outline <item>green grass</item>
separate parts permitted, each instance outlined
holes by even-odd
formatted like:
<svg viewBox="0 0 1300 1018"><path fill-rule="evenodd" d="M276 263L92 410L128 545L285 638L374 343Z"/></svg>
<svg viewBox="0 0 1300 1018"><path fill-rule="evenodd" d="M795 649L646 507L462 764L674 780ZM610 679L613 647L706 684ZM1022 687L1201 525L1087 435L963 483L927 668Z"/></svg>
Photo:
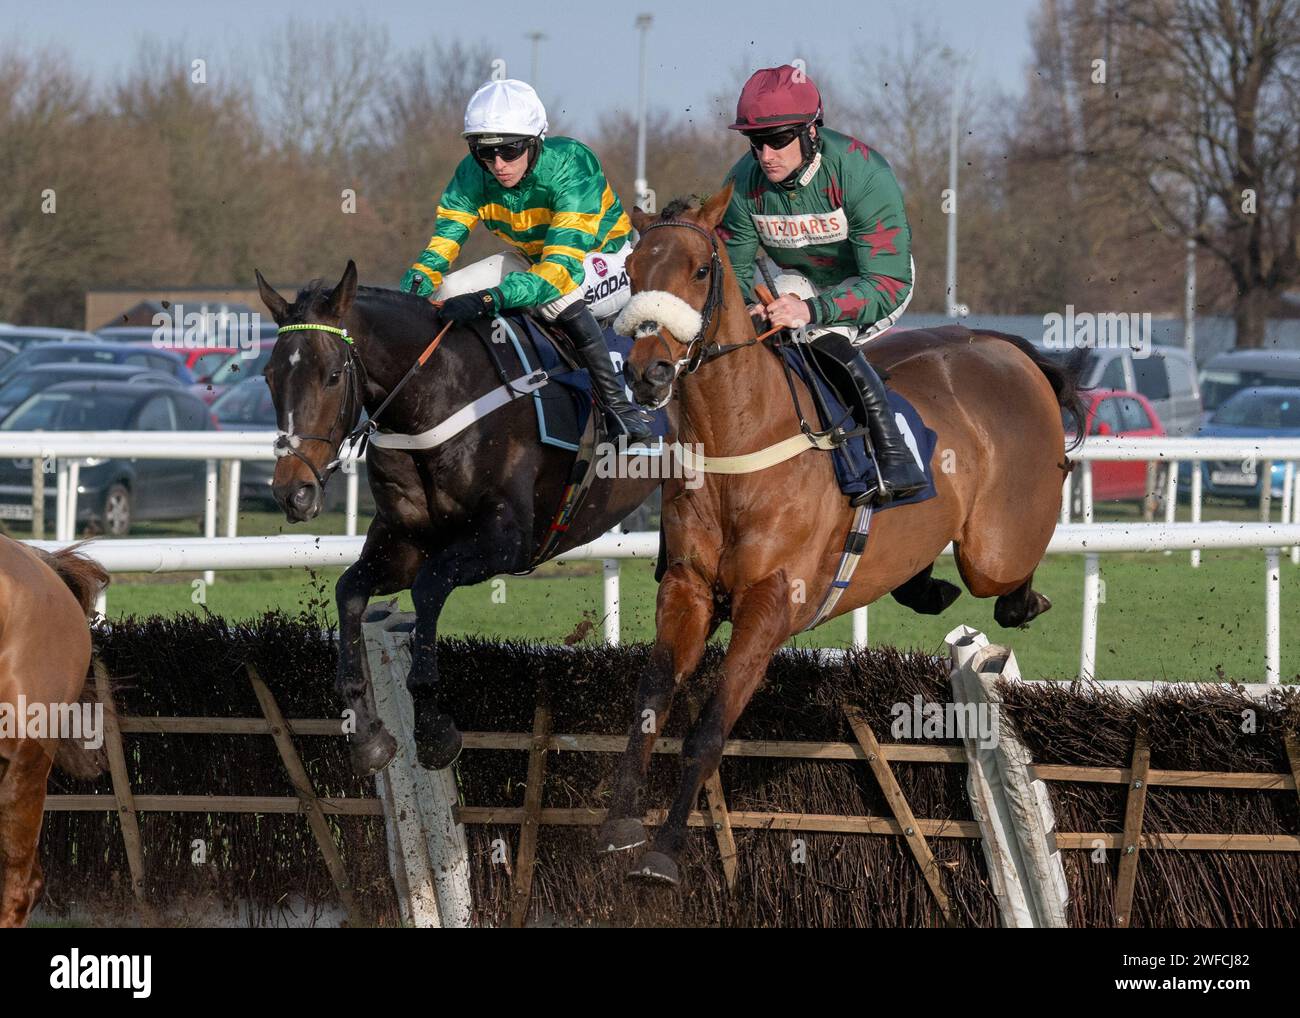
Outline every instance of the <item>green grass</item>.
<svg viewBox="0 0 1300 1018"><path fill-rule="evenodd" d="M1188 553L1102 555L1104 602L1100 610L1097 671L1099 678L1233 679L1262 682L1264 643L1264 558L1262 550L1204 553L1200 569L1189 567ZM1053 610L1022 631L1002 630L992 619L993 602L964 595L940 617L918 616L887 598L869 608L869 641L939 652L945 635L963 622L1014 648L1022 673L1030 677L1070 677L1077 671L1080 639L1083 562L1078 556L1051 556L1040 566L1034 585L1053 601ZM600 563L548 564L529 577L504 577L454 593L443 614L440 632L559 641L574 634L600 640L602 632L602 580ZM211 587L195 590L196 574L120 575L109 590L109 616L167 614L197 610L196 598L203 597L209 611L231 618L247 618L275 606L291 612L310 610L334 620L333 587L341 569L221 572ZM621 567L623 641L653 640L655 586L652 563L624 561ZM1282 557L1282 672L1284 679L1300 677L1299 569ZM845 615L792 642L807 646L847 647L851 638L851 620ZM303 533L272 512L242 513L240 534ZM198 536L198 524L141 525L132 536ZM1212 519L1259 519L1257 508L1208 503L1205 515ZM312 533L343 533L343 515L331 513L311 523ZM1136 510L1129 506L1107 506L1102 518L1135 519ZM947 558L936 567L936 575L959 583L954 564ZM410 594L401 594L399 608L411 609Z"/></svg>

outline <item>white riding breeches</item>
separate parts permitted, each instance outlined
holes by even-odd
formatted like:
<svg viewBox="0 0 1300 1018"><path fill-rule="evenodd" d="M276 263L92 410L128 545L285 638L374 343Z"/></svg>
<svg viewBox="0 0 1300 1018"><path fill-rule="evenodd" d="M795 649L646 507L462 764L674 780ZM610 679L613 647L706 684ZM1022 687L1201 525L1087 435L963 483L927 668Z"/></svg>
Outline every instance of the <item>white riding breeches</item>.
<svg viewBox="0 0 1300 1018"><path fill-rule="evenodd" d="M562 297L533 309L545 320L552 321L564 310L579 301L584 301L598 320L610 319L618 313L631 297L630 285L624 265L632 250L631 244L626 244L614 253L589 252L583 260L584 278L580 285ZM519 251L511 250L487 257L446 275L434 298L440 300L497 286L509 272L527 272L533 265Z"/></svg>
<svg viewBox="0 0 1300 1018"><path fill-rule="evenodd" d="M871 325L860 328L854 324L810 325L804 334L810 342L825 333L837 333L844 336L858 347L895 325L905 311L915 291L915 270L913 261L912 266L913 284L903 302L892 312ZM775 278L777 295L792 294L802 299L810 299L830 289L836 289L859 282L861 277L850 277L834 286L819 289L802 273L781 269L769 260L768 264Z"/></svg>

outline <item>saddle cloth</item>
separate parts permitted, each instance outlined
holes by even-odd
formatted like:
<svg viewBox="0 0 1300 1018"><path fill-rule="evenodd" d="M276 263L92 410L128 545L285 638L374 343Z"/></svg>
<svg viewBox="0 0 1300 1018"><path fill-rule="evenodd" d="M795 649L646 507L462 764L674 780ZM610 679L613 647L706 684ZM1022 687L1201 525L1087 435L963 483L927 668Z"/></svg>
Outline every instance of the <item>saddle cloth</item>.
<svg viewBox="0 0 1300 1018"><path fill-rule="evenodd" d="M591 382L586 370L572 368L560 355L551 336L528 315L508 315L500 319L506 326L512 346L525 373L540 368L546 371L551 383L532 393L542 443L577 452L592 407ZM630 352L633 339L619 335L606 325L604 335L617 376L621 381L623 365ZM666 410L651 413L651 428L657 437L667 436L669 428Z"/></svg>
<svg viewBox="0 0 1300 1018"><path fill-rule="evenodd" d="M931 461L937 441L937 434L925 425L919 413L907 399L891 389L887 389L887 398L904 441L924 470L927 482L925 488L909 498L885 503L877 511L923 502L936 496ZM848 439L830 452L836 477L843 494L851 496L876 488L876 470L874 462L868 453L863 435ZM846 430L853 430L860 422L854 421L841 394L816 371L809 372L800 354L789 344L779 349L793 371L811 388L815 386L825 404L831 420L824 420L817 405L810 409L818 416L820 430L839 424Z"/></svg>

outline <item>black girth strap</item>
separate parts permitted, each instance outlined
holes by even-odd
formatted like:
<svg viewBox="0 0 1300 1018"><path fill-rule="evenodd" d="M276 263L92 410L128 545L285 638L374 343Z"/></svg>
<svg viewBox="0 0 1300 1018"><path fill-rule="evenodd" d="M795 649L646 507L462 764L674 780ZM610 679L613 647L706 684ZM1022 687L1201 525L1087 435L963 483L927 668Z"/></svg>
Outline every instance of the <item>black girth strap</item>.
<svg viewBox="0 0 1300 1018"><path fill-rule="evenodd" d="M596 476L597 451L609 438L603 416L594 406L582 436L556 511L538 547L531 555L527 569L512 575L526 575L554 554L583 504ZM472 330L482 343L492 365L502 384L514 391L511 378L491 337L495 320L478 320L471 323ZM572 357L555 334L550 334L561 358L567 362L572 363ZM521 371L528 367L521 362Z"/></svg>

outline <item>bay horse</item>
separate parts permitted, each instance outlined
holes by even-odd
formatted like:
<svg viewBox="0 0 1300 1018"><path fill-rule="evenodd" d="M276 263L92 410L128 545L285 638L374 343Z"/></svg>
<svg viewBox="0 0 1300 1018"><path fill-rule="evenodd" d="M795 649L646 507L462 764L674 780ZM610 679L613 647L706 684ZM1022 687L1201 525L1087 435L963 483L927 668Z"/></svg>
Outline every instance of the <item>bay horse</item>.
<svg viewBox="0 0 1300 1018"><path fill-rule="evenodd" d="M653 745L666 722L676 688L695 671L711 633L727 618L733 627L715 690L683 742L683 775L666 821L630 875L676 885L689 820L703 782L717 769L727 736L762 680L775 649L814 620L838 569L854 513L838 486L829 456L810 448L773 466L747 473L706 473L700 486L667 479L662 494L667 560L656 603L656 635L650 663L636 693L634 717L598 846L605 851L629 850L647 842L640 798ZM1062 412L1079 412L1075 373L1050 361L1020 337L950 327L885 334L865 347L870 360L917 409L938 438L934 454L936 498L876 513L859 566L828 618L870 604L888 593L921 613L939 613L961 589L931 576L932 564L951 540L964 586L976 597L996 597L995 619L1003 626L1021 626L1051 606L1030 584L1058 519L1065 463ZM677 441L710 457L741 456L798 436L799 424L781 362L757 337L726 252L714 232L731 198L731 186L696 207L674 201L657 217L635 210L630 214L641 238L627 265L634 295L617 329L637 336L624 374L642 405L667 405ZM809 391L795 379L802 406L813 406Z"/></svg>
<svg viewBox="0 0 1300 1018"><path fill-rule="evenodd" d="M360 558L342 574L335 588L340 627L337 689L355 715L355 733L348 736L354 769L363 776L381 771L396 753L396 743L376 715L363 657L361 622L369 597L410 589L417 615L408 684L415 710L415 738L419 763L432 769L450 766L461 749L461 733L438 705L437 625L445 600L458 587L479 583L499 574L528 570L554 522L574 461L574 452L541 444L533 399L521 397L478 419L449 441L428 449L367 448L368 477L376 508ZM257 273L260 294L281 332L265 370L280 428L272 491L290 523L308 520L320 513L324 484L338 464L340 446L366 409L383 429L409 435L425 433L502 384L491 352L470 326L450 326L432 355L386 407L382 405L440 330L435 308L427 299L386 289L358 286L356 265L351 261L332 290L316 280L288 302ZM651 477L598 476L547 558L591 541L630 514L661 482Z"/></svg>
<svg viewBox="0 0 1300 1018"><path fill-rule="evenodd" d="M108 574L96 563L78 555L73 547L50 554L0 535L0 709L8 714L9 737L0 733L0 927L23 927L45 885L37 852L48 778L53 765L77 777L92 777L102 770L99 754L70 737L60 738L49 727L53 707L78 704L85 692L91 657L91 636L88 622L98 593L108 581ZM17 723L23 703L47 709L43 737L23 737Z"/></svg>

